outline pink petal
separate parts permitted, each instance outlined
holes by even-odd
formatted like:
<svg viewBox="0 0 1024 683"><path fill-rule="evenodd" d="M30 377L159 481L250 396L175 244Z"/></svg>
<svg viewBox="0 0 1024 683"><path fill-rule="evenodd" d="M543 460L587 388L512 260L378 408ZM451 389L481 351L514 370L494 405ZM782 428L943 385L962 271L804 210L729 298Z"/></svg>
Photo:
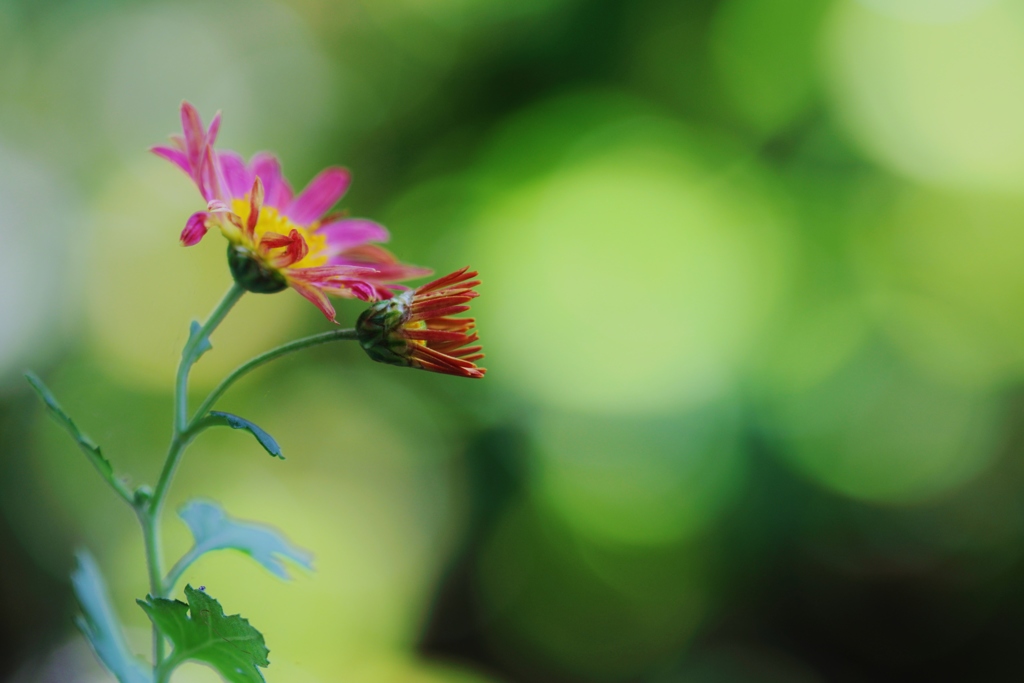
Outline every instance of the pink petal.
<svg viewBox="0 0 1024 683"><path fill-rule="evenodd" d="M205 133L199 113L189 102L183 100L180 111L185 143L185 150L191 169L199 169L204 151Z"/></svg>
<svg viewBox="0 0 1024 683"><path fill-rule="evenodd" d="M260 213L264 199L264 190L261 179L257 176L254 181L250 194L249 207L249 213L246 225L246 232L251 238L254 233L254 229L258 223Z"/></svg>
<svg viewBox="0 0 1024 683"><path fill-rule="evenodd" d="M290 205L285 212L293 221L301 225L308 225L319 218L338 201L347 189L351 181L351 174L347 169L333 167L324 170L313 179L302 192Z"/></svg>
<svg viewBox="0 0 1024 683"><path fill-rule="evenodd" d="M366 278L374 276L377 272L376 268L354 265L330 265L292 270L292 272L306 282L320 286L324 286L331 283L346 280Z"/></svg>
<svg viewBox="0 0 1024 683"><path fill-rule="evenodd" d="M309 251L308 245L296 229L292 229L288 237L288 243L283 252L270 258L272 265L278 268L285 268L294 264L305 258ZM265 244L266 240L262 242Z"/></svg>
<svg viewBox="0 0 1024 683"><path fill-rule="evenodd" d="M281 210L290 203L292 195L291 188L282 176L280 163L276 157L267 153L257 153L250 162L251 173L259 177L263 181L265 195L264 204Z"/></svg>
<svg viewBox="0 0 1024 683"><path fill-rule="evenodd" d="M391 253L384 248L373 244L361 244L329 257L328 264L335 266L369 266L375 269L376 273L369 277L375 284L426 276L433 272L429 269L399 262Z"/></svg>
<svg viewBox="0 0 1024 683"><path fill-rule="evenodd" d="M232 199L244 197L253 183L253 179L247 169L243 158L234 152L225 151L217 153L218 158L228 194Z"/></svg>
<svg viewBox="0 0 1024 683"><path fill-rule="evenodd" d="M163 146L154 146L150 151L159 156L175 164L191 177L192 174L188 159L185 153L179 150Z"/></svg>
<svg viewBox="0 0 1024 683"><path fill-rule="evenodd" d="M206 145L203 150L198 182L201 194L208 201L215 199L223 199L223 180L219 164L216 158L212 147Z"/></svg>
<svg viewBox="0 0 1024 683"><path fill-rule="evenodd" d="M208 230L206 223L210 215L205 212L195 212L188 220L180 236L180 241L183 246L192 246L198 243L204 237Z"/></svg>
<svg viewBox="0 0 1024 683"><path fill-rule="evenodd" d="M205 136L205 141L208 146L213 147L215 144L221 122L221 112L218 111L211 122Z"/></svg>
<svg viewBox="0 0 1024 683"><path fill-rule="evenodd" d="M374 284L361 280L346 280L330 284L326 289L334 295L349 298L355 298L364 301L374 301L383 298L390 298L390 292L385 296L380 296L378 289Z"/></svg>
<svg viewBox="0 0 1024 683"><path fill-rule="evenodd" d="M325 235L329 246L335 251L339 251L369 242L386 242L389 238L389 234L386 228L375 222L364 219L344 219L318 227L317 233Z"/></svg>
<svg viewBox="0 0 1024 683"><path fill-rule="evenodd" d="M432 274L432 269L394 262L396 263L373 263L372 267L377 272L364 276L377 283L386 283L423 277ZM331 258L328 262L329 266L350 267L366 265L366 262L352 259L346 259L343 255Z"/></svg>
<svg viewBox="0 0 1024 683"><path fill-rule="evenodd" d="M305 298L313 303L325 316L330 322L336 322L336 315L335 310L331 303L324 293L316 287L300 281L290 278L290 284L292 288Z"/></svg>

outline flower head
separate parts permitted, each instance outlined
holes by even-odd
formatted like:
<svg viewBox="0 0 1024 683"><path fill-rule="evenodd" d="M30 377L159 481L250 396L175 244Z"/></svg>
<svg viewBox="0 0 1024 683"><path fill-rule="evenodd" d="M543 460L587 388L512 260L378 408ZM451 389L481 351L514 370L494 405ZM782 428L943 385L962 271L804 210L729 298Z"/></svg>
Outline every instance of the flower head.
<svg viewBox="0 0 1024 683"><path fill-rule="evenodd" d="M266 153L256 154L248 163L237 153L213 149L221 122L219 112L205 129L194 106L184 101L181 107L183 135L171 137L171 145L154 147L151 151L177 165L191 177L207 204L206 210L197 212L188 219L180 239L185 247L198 243L212 226L219 228L229 242L228 262L234 279L249 291L268 293L290 287L315 304L332 322L336 315L327 295L374 301L394 294L393 282L427 274L431 271L400 263L391 253L374 243L388 241L388 230L374 222L328 212L347 190L352 176L345 168L333 167L323 170L297 197L282 174L278 158Z"/></svg>
<svg viewBox="0 0 1024 683"><path fill-rule="evenodd" d="M361 315L357 323L357 330L362 348L375 361L465 377L482 378L487 370L476 366L474 362L484 357L480 345L471 345L479 339L474 330L474 319L451 317L469 310L468 302L479 295L473 288L480 284L476 272L464 268L413 290L409 290L373 305Z"/></svg>

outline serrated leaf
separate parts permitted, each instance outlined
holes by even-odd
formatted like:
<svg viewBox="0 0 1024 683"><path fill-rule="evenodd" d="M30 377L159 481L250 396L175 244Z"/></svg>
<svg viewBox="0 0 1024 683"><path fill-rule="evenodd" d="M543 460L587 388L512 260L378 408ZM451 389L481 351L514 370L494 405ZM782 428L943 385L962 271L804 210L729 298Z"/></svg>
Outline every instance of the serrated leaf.
<svg viewBox="0 0 1024 683"><path fill-rule="evenodd" d="M228 426L234 429L246 430L253 435L264 449L272 456L285 459L276 440L266 432L252 422L233 414L216 411L211 411L205 419L210 425Z"/></svg>
<svg viewBox="0 0 1024 683"><path fill-rule="evenodd" d="M274 529L261 525L232 518L217 504L206 501L191 501L177 513L188 526L195 540L195 546L187 555L190 561L209 551L224 549L235 549L246 553L272 573L283 579L291 578L281 558L286 558L307 569L312 571L312 554L292 544Z"/></svg>
<svg viewBox="0 0 1024 683"><path fill-rule="evenodd" d="M195 350L194 360L198 360L204 353L212 349L212 344L208 338L202 340ZM190 325L189 342L186 346L186 348L192 343L196 336L200 333L202 326L199 322L193 320Z"/></svg>
<svg viewBox="0 0 1024 683"><path fill-rule="evenodd" d="M268 651L262 634L239 615L226 616L219 602L203 591L187 586L185 590L187 604L180 601L148 596L146 600L137 601L156 627L171 641L174 649L161 668L164 673L187 661L196 661L211 665L228 683L264 683L264 679L257 667L268 667Z"/></svg>
<svg viewBox="0 0 1024 683"><path fill-rule="evenodd" d="M31 372L26 372L24 376L46 406L50 414L64 429L72 438L97 470L115 489L126 500L131 501L132 495L124 484L115 477L112 465L103 455L100 447L81 431L75 423L63 409L49 390L38 376Z"/></svg>
<svg viewBox="0 0 1024 683"><path fill-rule="evenodd" d="M125 642L119 622L110 604L107 588L94 558L87 551L81 551L77 554L78 566L71 576L72 585L83 614L76 618L76 623L89 642L100 661L115 675L120 683L153 683L151 671L131 653Z"/></svg>

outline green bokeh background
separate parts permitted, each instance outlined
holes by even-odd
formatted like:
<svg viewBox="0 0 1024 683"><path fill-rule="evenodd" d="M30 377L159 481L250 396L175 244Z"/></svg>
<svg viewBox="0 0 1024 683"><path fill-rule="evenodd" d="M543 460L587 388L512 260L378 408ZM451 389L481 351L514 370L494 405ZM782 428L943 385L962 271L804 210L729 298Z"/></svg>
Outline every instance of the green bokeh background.
<svg viewBox="0 0 1024 683"><path fill-rule="evenodd" d="M188 98L208 117L222 109L221 145L245 153L273 150L297 187L331 163L351 167L356 180L341 206L388 225L396 254L442 273L471 264L484 278L474 309L487 354L488 378L475 382L372 364L351 344L316 349L253 373L220 404L258 423L279 440L289 460L274 461L238 432L206 433L189 452L170 496L164 536L169 559L188 549L188 531L172 512L191 497L219 499L233 516L269 522L315 553L316 571L283 583L238 553L209 554L185 575L262 630L272 651L267 680L294 683L814 683L828 681L1021 680L1018 646L1024 639L1024 196L1024 8L1009 0L0 0L0 679L23 683L107 681L70 621L75 608L66 578L77 546L96 553L136 651L148 649L147 618L133 603L148 589L137 525L31 397L20 371L35 367L78 422L135 483L155 480L170 431L171 382L190 319L204 317L230 283L218 234L187 250L176 237L202 199L181 172L145 151L178 128L177 105ZM243 299L193 373L197 396L251 354L330 325L292 291ZM214 681L212 672L190 665L174 681ZM350 325L363 307L341 301L338 320Z"/></svg>

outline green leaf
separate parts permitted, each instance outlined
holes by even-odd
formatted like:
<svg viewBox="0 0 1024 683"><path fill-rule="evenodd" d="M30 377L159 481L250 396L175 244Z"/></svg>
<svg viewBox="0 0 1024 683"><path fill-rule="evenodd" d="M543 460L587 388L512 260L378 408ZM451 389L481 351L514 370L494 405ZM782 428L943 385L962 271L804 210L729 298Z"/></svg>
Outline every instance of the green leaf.
<svg viewBox="0 0 1024 683"><path fill-rule="evenodd" d="M231 518L218 504L206 501L191 501L177 513L189 527L195 540L195 546L186 557L189 563L206 552L222 549L237 549L249 555L272 573L283 579L290 579L282 558L288 559L312 571L312 553L293 545L275 530L264 526Z"/></svg>
<svg viewBox="0 0 1024 683"><path fill-rule="evenodd" d="M55 398L39 377L31 372L26 372L25 376L29 383L47 407L52 417L59 423L78 445L103 478L107 480L122 497L131 502L133 498L132 494L125 485L115 475L112 465L103 455L99 446L83 433L58 403Z"/></svg>
<svg viewBox="0 0 1024 683"><path fill-rule="evenodd" d="M247 620L238 615L225 616L221 604L203 591L186 586L185 593L188 603L150 596L145 600L137 601L156 627L171 641L174 649L160 669L165 674L187 661L196 661L211 665L228 683L264 683L264 679L257 667L269 666L268 653L262 634L250 625Z"/></svg>
<svg viewBox="0 0 1024 683"><path fill-rule="evenodd" d="M205 338L199 343L194 352L194 356L193 363L197 360L206 352L212 349L212 344L208 338ZM193 320L190 325L190 330L188 343L185 348L186 350L200 332L201 332L202 326L198 321Z"/></svg>
<svg viewBox="0 0 1024 683"><path fill-rule="evenodd" d="M216 411L211 411L205 420L208 424L216 426L228 426L234 429L240 429L250 432L270 455L281 459L285 459L276 440L266 432L252 422L233 414Z"/></svg>
<svg viewBox="0 0 1024 683"><path fill-rule="evenodd" d="M120 683L152 683L153 678L148 667L142 664L129 650L126 644L117 618L110 604L107 589L95 559L85 550L77 552L78 566L71 576L72 586L84 614L76 618L76 623L87 639L99 659L117 678Z"/></svg>

